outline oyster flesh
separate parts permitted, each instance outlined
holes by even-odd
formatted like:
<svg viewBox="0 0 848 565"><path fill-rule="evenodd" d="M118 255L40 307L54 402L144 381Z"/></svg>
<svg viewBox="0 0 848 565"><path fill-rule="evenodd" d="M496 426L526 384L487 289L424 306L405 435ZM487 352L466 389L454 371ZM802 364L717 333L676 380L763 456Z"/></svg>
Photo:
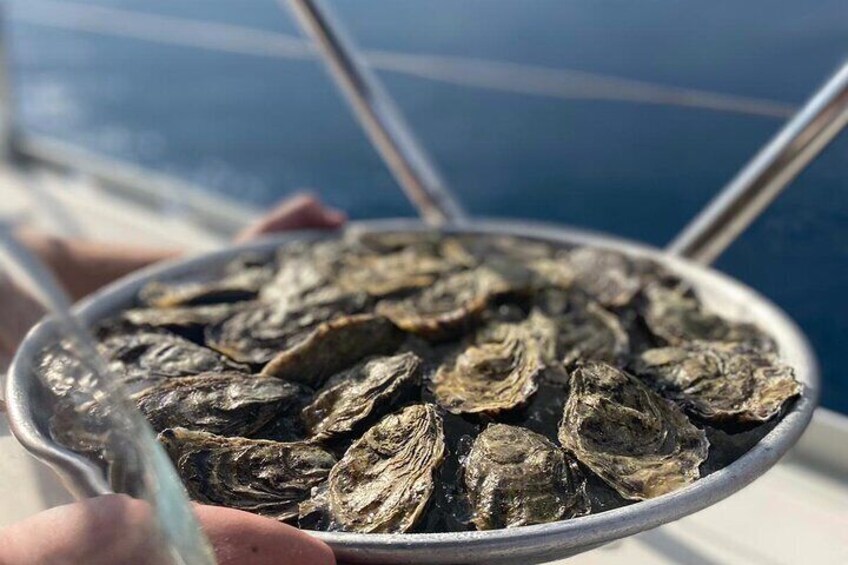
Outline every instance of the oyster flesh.
<svg viewBox="0 0 848 565"><path fill-rule="evenodd" d="M727 343L696 341L674 347L655 348L644 352L634 362L634 372L650 386L682 406L688 413L717 425L747 425L765 422L777 414L786 401L801 393L801 385L795 380L793 370L778 360L774 355L742 343Z"/></svg>
<svg viewBox="0 0 848 565"><path fill-rule="evenodd" d="M280 442L239 438L227 438L208 433L175 428L162 431L158 437L173 461L192 499L201 503L234 508L285 521L298 517L298 504L309 498L312 489L325 482L336 460L330 453L309 442Z"/></svg>
<svg viewBox="0 0 848 565"><path fill-rule="evenodd" d="M543 523L570 518L588 513L590 506L586 491L585 481L575 461L555 444L543 436L521 427L499 424L494 424L487 427L475 440L465 463L464 480L472 509L472 520L479 530L483 530Z"/></svg>
<svg viewBox="0 0 848 565"><path fill-rule="evenodd" d="M561 444L626 499L639 500L652 498L684 487L700 478L699 465L707 458L708 444L705 432L694 426L677 406L661 397L636 378L607 364L592 362L578 367L571 375L570 390L566 401L558 435Z"/></svg>
<svg viewBox="0 0 848 565"><path fill-rule="evenodd" d="M536 342L523 324L495 323L480 329L471 342L437 371L430 384L430 388L440 406L452 413L481 413L494 414L523 405L536 391L540 374L544 368L541 352Z"/></svg>
<svg viewBox="0 0 848 565"><path fill-rule="evenodd" d="M328 506L333 520L342 530L370 533L403 533L414 527L426 508L435 487L435 475L445 455L444 433L442 419L432 404L411 405L385 417L351 445L338 464L333 467L329 477Z"/></svg>
<svg viewBox="0 0 848 565"><path fill-rule="evenodd" d="M164 380L134 396L137 405L156 431L178 427L222 435L249 436L273 420L289 419L289 427L294 429L299 411L307 394L301 386L281 380L240 373L230 372L226 373L203 373L195 376Z"/></svg>
<svg viewBox="0 0 848 565"><path fill-rule="evenodd" d="M411 398L418 389L421 379L421 358L410 352L390 357L375 357L368 359L349 369L332 377L311 403L302 410L302 419L312 437L328 438L352 433L370 420L380 417L391 411L402 402Z"/></svg>

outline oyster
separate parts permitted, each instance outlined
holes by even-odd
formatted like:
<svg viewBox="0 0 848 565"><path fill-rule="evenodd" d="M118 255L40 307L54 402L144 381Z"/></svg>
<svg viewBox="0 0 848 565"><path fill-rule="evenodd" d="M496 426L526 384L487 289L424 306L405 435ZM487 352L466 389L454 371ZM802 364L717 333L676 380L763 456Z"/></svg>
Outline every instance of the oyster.
<svg viewBox="0 0 848 565"><path fill-rule="evenodd" d="M329 474L328 509L334 521L342 530L371 533L403 533L413 528L426 508L435 487L435 475L444 457L445 451L442 419L432 404L411 405L399 412L386 416L351 446Z"/></svg>
<svg viewBox="0 0 848 565"><path fill-rule="evenodd" d="M666 288L659 285L650 285L644 290L647 301L643 314L646 325L653 334L669 344L674 345L696 340L735 342L744 342L772 352L776 347L773 341L754 325L728 321L705 309L694 295L682 288Z"/></svg>
<svg viewBox="0 0 848 565"><path fill-rule="evenodd" d="M581 247L568 252L567 259L572 270L575 284L603 306L622 306L628 304L642 287L642 282L636 271L633 262L624 255L614 251L588 247Z"/></svg>
<svg viewBox="0 0 848 565"><path fill-rule="evenodd" d="M236 302L255 299L258 295L261 287L270 280L273 271L268 267L261 266L248 268L230 273L215 281L170 283L152 282L146 285L139 293L139 298L143 304L159 308Z"/></svg>
<svg viewBox="0 0 848 565"><path fill-rule="evenodd" d="M795 380L793 370L782 363L773 355L741 343L722 343L697 341L678 346L653 349L643 352L634 363L634 370L645 382L682 406L688 413L717 425L747 425L765 422L777 414L786 401L801 393L801 385Z"/></svg>
<svg viewBox="0 0 848 565"><path fill-rule="evenodd" d="M311 435L323 438L335 437L353 432L372 419L380 417L391 411L401 402L410 399L419 388L421 377L421 359L413 353L404 353L391 357L375 357L362 362L350 369L332 377L311 403L302 412L302 419Z"/></svg>
<svg viewBox="0 0 848 565"><path fill-rule="evenodd" d="M356 257L345 266L339 274L339 287L346 292L364 291L370 296L380 298L429 287L442 275L454 269L454 266L437 255L423 252L414 246L390 254L361 257Z"/></svg>
<svg viewBox="0 0 848 565"><path fill-rule="evenodd" d="M110 336L103 341L102 345L110 362L110 368L119 374L123 374L133 378L172 377L192 375L204 372L216 372L242 368L216 352L166 332L143 331L136 333L119 334Z"/></svg>
<svg viewBox="0 0 848 565"><path fill-rule="evenodd" d="M314 388L322 386L327 378L333 374L348 367L364 357L371 355L388 353L397 348L403 338L401 332L385 318L368 314L363 314L338 318L322 324L297 344L280 352L262 368L262 374L298 382Z"/></svg>
<svg viewBox="0 0 848 565"><path fill-rule="evenodd" d="M293 308L272 304L260 304L254 303L218 324L207 327L205 333L206 343L214 349L237 361L258 366L264 365L281 351L291 348L303 341L321 324L349 313L361 310L362 304L354 301L347 303L334 303Z"/></svg>
<svg viewBox="0 0 848 565"><path fill-rule="evenodd" d="M570 388L558 434L560 443L625 498L638 500L652 498L684 487L700 478L699 465L707 458L708 444L705 433L691 424L680 409L654 392L636 378L607 364L591 362L579 367L571 375Z"/></svg>
<svg viewBox="0 0 848 565"><path fill-rule="evenodd" d="M544 366L540 349L523 324L495 323L481 329L471 342L437 371L430 384L430 388L440 406L453 413L484 413L493 414L523 405L536 392L538 378Z"/></svg>
<svg viewBox="0 0 848 565"><path fill-rule="evenodd" d="M439 340L450 338L466 330L476 321L492 298L508 292L518 290L521 286L520 281L510 280L509 273L500 273L488 268L479 268L449 275L441 279L433 285L408 298L382 301L377 305L377 312L392 320L401 329L428 339Z"/></svg>
<svg viewBox="0 0 848 565"><path fill-rule="evenodd" d="M285 419L290 421L288 427L292 429L296 426L299 411L308 395L302 387L285 381L246 374L232 373L205 373L195 376L165 380L133 396L137 405L157 432L167 428L180 427L222 435L249 436L270 422Z"/></svg>
<svg viewBox="0 0 848 565"><path fill-rule="evenodd" d="M191 498L201 503L234 508L285 521L297 517L299 503L309 498L311 490L325 481L336 460L330 453L309 442L280 442L239 438L227 438L204 432L198 432L178 428L162 431L158 437L173 461Z"/></svg>
<svg viewBox="0 0 848 565"><path fill-rule="evenodd" d="M576 463L556 445L543 436L522 427L494 424L487 427L475 440L465 463L464 480L473 511L472 522L481 530L536 524L570 518L588 513L590 506L586 491L585 480Z"/></svg>
<svg viewBox="0 0 848 565"><path fill-rule="evenodd" d="M164 329L185 337L201 339L203 330L206 326L220 323L238 311L236 304L215 304L210 305L163 308L139 308L128 310L122 313L116 323L138 328L147 328L155 330Z"/></svg>
<svg viewBox="0 0 848 565"><path fill-rule="evenodd" d="M617 364L630 352L629 338L618 317L578 292L555 289L548 289L538 295L535 303L537 307L530 313L530 326L542 344L546 361L550 364L558 362L568 367L579 361L594 360Z"/></svg>

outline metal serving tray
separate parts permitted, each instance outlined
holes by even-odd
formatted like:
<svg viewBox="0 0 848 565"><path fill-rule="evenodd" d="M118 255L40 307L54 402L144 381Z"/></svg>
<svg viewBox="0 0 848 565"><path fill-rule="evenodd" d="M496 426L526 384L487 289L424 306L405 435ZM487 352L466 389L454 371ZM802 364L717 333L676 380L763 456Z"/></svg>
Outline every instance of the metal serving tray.
<svg viewBox="0 0 848 565"><path fill-rule="evenodd" d="M818 397L819 377L816 360L803 334L785 313L755 291L718 272L669 255L647 246L591 232L534 223L483 220L467 222L460 228L442 228L445 233L475 233L508 234L564 244L587 244L614 249L629 255L653 258L691 283L707 305L728 318L754 322L766 330L777 340L782 358L792 366L805 389L782 420L759 443L737 461L677 492L598 514L546 524L491 531L391 535L326 532L309 532L331 546L341 561L364 563L413 563L420 564L453 563L537 563L570 556L683 517L711 505L736 492L767 471L797 442L810 420ZM46 431L50 408L42 386L29 369L33 357L56 336L52 324L44 322L32 329L20 347L8 374L6 398L11 428L16 437L31 453L51 466L75 495L85 497L112 492L100 468L89 460L56 444ZM86 324L117 313L132 304L139 289L150 280L182 279L219 269L237 254L244 251L266 251L291 240L339 237L337 232L295 232L185 260L154 266L114 283L79 304L76 311ZM419 231L429 229L416 220L385 220L352 224L348 229L371 231Z"/></svg>

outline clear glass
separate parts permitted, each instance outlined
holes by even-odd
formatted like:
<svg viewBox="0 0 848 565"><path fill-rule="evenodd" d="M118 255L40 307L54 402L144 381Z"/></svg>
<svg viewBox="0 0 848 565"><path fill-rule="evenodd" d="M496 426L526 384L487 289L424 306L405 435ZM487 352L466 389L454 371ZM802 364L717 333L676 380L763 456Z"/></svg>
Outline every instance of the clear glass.
<svg viewBox="0 0 848 565"><path fill-rule="evenodd" d="M0 270L20 287L30 291L55 325L64 347L78 362L77 370L68 372L63 408L53 414L61 414L61 428L81 434L90 447L100 452L109 469L113 484L119 484L126 493L148 504L152 512L141 511L136 517L141 523L133 522L133 529L123 540L115 540L116 544L127 543L120 553L146 563L200 565L215 564L214 554L195 517L181 482L167 455L156 440L154 431L130 400L129 394L101 356L89 331L71 312L70 301L47 268L15 239L8 226L0 225ZM150 533L139 536L139 531Z"/></svg>

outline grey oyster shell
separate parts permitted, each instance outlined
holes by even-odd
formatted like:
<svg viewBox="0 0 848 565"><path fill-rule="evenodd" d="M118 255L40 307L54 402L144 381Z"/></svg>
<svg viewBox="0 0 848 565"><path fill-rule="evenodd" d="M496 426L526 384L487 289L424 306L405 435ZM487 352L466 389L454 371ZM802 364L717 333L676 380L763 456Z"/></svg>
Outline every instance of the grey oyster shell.
<svg viewBox="0 0 848 565"><path fill-rule="evenodd" d="M633 363L634 372L646 383L683 407L688 413L717 425L746 425L762 423L774 417L788 400L800 394L803 388L794 377L794 371L771 354L742 343L726 343L695 341L675 347L656 348L643 352Z"/></svg>
<svg viewBox="0 0 848 565"><path fill-rule="evenodd" d="M475 440L465 462L464 481L472 509L472 520L478 529L483 530L537 524L575 517L588 513L590 509L585 480L574 460L555 444L543 436L521 427L498 424L489 425Z"/></svg>
<svg viewBox="0 0 848 565"><path fill-rule="evenodd" d="M165 329L183 335L187 333L202 335L202 331L205 326L219 323L238 312L238 304L215 304L213 305L191 306L167 308L138 308L125 311L121 315L119 321L129 325L142 328Z"/></svg>
<svg viewBox="0 0 848 565"><path fill-rule="evenodd" d="M311 436L324 439L346 435L360 429L363 424L394 410L400 403L413 397L420 387L421 377L421 359L413 353L405 353L389 357L372 357L347 370L332 377L314 399L302 412L302 419Z"/></svg>
<svg viewBox="0 0 848 565"><path fill-rule="evenodd" d="M680 344L695 340L738 342L744 342L768 351L775 350L774 342L758 328L752 324L729 321L707 310L695 296L682 287L668 288L657 285L650 285L644 290L647 301L643 314L646 325L654 335L671 345Z"/></svg>
<svg viewBox="0 0 848 565"><path fill-rule="evenodd" d="M636 378L607 364L592 362L579 367L571 374L570 390L566 401L558 435L561 444L625 498L633 500L649 499L684 487L700 478L699 467L707 457L708 442L704 432L693 425L676 405L664 399Z"/></svg>
<svg viewBox="0 0 848 565"><path fill-rule="evenodd" d="M309 337L319 325L334 319L360 311L363 304L353 300L315 305L294 307L277 304L252 303L234 315L218 324L206 327L205 336L206 343L212 348L237 361L257 366L264 365L280 352L295 346Z"/></svg>
<svg viewBox="0 0 848 565"><path fill-rule="evenodd" d="M234 508L285 521L297 518L299 504L310 497L311 490L325 482L336 460L330 453L309 442L280 442L239 438L227 438L204 432L198 432L178 428L161 431L158 438L173 461L190 497L201 503Z"/></svg>
<svg viewBox="0 0 848 565"><path fill-rule="evenodd" d="M152 282L146 285L139 293L139 297L143 304L160 308L164 308L235 302L255 299L259 293L260 289L272 277L272 270L267 267L252 267L232 272L215 281L199 282L166 283Z"/></svg>
<svg viewBox="0 0 848 565"><path fill-rule="evenodd" d="M566 257L573 272L574 283L591 296L596 301L605 306L623 306L629 303L642 287L642 281L636 271L633 261L622 254L614 251L587 247L581 247L571 251Z"/></svg>
<svg viewBox="0 0 848 565"><path fill-rule="evenodd" d="M137 405L156 431L177 427L229 436L250 436L272 421L290 420L288 427L293 429L296 425L298 414L308 394L302 387L282 380L241 373L205 373L194 376L165 380L133 396Z"/></svg>
<svg viewBox="0 0 848 565"><path fill-rule="evenodd" d="M421 404L407 407L382 419L351 446L329 474L328 508L334 522L341 530L369 533L403 533L414 527L426 508L435 487L435 475L444 458L445 448L442 418L433 405Z"/></svg>
<svg viewBox="0 0 848 565"><path fill-rule="evenodd" d="M500 273L488 268L479 268L449 275L441 279L433 285L407 298L381 301L377 306L377 312L387 317L403 330L431 340L442 340L451 338L469 329L478 319L492 298L521 288L521 281L509 280L510 273Z"/></svg>
<svg viewBox="0 0 848 565"><path fill-rule="evenodd" d="M333 374L348 367L366 356L392 352L402 342L403 334L386 318L367 314L341 317L320 325L304 339L290 348L283 350L268 362L262 370L262 374L298 382L314 388L322 386L327 378Z"/></svg>
<svg viewBox="0 0 848 565"><path fill-rule="evenodd" d="M578 292L549 289L539 293L536 299L536 307L531 313L530 324L543 346L546 361L550 363L558 362L568 367L579 361L601 361L619 365L630 352L629 338L618 317L595 302Z"/></svg>
<svg viewBox="0 0 848 565"><path fill-rule="evenodd" d="M539 376L545 367L539 347L524 324L496 323L482 327L470 342L438 369L429 386L438 404L448 411L456 414L465 413L478 413L495 414L524 405L537 389Z"/></svg>

